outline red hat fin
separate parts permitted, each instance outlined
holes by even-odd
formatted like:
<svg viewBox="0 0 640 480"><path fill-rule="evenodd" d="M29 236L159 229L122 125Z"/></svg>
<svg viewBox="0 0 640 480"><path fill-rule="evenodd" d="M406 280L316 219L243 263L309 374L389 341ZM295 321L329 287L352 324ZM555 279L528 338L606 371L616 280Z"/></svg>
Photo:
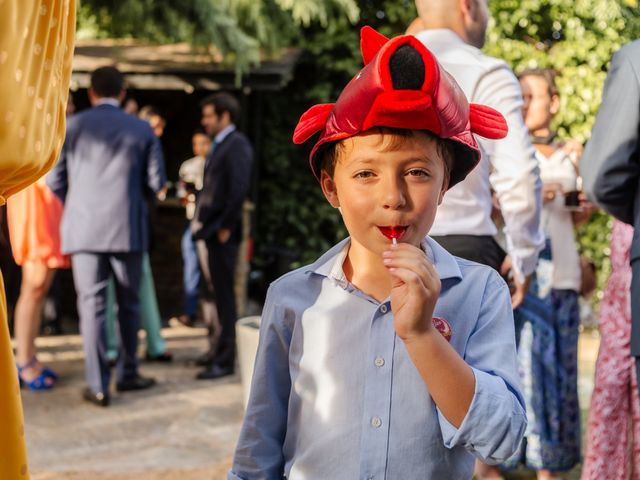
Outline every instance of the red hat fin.
<svg viewBox="0 0 640 480"><path fill-rule="evenodd" d="M316 133L324 128L326 122L335 104L319 104L312 107L305 112L301 117L295 129L293 137L293 141L295 144L299 144L303 143Z"/></svg>
<svg viewBox="0 0 640 480"><path fill-rule="evenodd" d="M494 109L485 105L471 104L469 111L470 130L475 134L477 134L488 139L500 139L505 137L508 132L508 127L505 119L501 113Z"/></svg>
<svg viewBox="0 0 640 480"><path fill-rule="evenodd" d="M384 45L389 41L389 39L372 28L368 26L362 27L360 32L361 36L361 40L360 44L364 65L367 65L375 56L382 47Z"/></svg>

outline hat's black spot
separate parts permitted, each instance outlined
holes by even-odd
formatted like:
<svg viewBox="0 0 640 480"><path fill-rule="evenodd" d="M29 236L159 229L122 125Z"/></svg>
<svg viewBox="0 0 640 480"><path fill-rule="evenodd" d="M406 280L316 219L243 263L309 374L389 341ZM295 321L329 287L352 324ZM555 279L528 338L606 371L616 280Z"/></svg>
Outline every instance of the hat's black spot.
<svg viewBox="0 0 640 480"><path fill-rule="evenodd" d="M390 59L389 67L394 89L405 89L418 90L422 87L425 77L425 66L422 58L419 52L413 47L409 45L401 45L393 54Z"/></svg>

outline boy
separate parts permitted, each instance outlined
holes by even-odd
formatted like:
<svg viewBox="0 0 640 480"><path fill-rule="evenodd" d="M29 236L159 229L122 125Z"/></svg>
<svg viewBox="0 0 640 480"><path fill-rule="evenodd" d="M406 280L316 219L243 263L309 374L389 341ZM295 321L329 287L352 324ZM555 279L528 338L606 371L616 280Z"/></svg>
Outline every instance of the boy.
<svg viewBox="0 0 640 480"><path fill-rule="evenodd" d="M479 151L471 132L498 139L507 132L503 117L487 107L469 105L458 87L423 45L410 35L389 40L366 26L362 32L363 70L348 84L335 105L318 105L303 115L294 135L294 142L303 142L319 130L323 131L311 154L311 166L330 204L339 209L350 235L313 264L285 275L271 285L262 315L261 334L249 403L229 479L470 479L475 455L485 461L500 462L517 449L526 425L522 396L519 390L512 314L508 289L497 273L490 268L453 257L426 236L445 191L463 178L479 161Z"/></svg>

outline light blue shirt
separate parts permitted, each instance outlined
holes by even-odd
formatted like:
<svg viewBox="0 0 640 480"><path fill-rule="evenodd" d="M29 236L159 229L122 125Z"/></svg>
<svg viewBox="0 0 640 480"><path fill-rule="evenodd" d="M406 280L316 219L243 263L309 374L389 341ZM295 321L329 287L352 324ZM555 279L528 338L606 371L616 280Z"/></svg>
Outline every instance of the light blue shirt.
<svg viewBox="0 0 640 480"><path fill-rule="evenodd" d="M274 282L269 289L262 316L260 339L248 407L228 479L355 480L381 479L394 480L469 480L472 475L475 456L489 463L502 462L517 450L526 426L526 414L518 379L513 319L509 292L502 278L491 268L453 257L428 236L422 246L432 260L443 284L434 314L448 321L452 329L451 345L472 368L477 383L470 409L458 429L439 412L400 338L395 334L389 299L381 303L349 284L342 267L349 245L349 238L335 246L312 265L293 271Z"/></svg>

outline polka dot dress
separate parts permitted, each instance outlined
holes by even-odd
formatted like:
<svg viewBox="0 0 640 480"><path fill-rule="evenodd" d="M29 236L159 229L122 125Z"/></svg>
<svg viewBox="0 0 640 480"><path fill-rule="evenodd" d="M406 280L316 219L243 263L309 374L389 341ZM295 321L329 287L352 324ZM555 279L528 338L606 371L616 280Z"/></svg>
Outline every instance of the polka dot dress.
<svg viewBox="0 0 640 480"><path fill-rule="evenodd" d="M64 139L66 105L70 80L75 26L75 0L0 0L0 205L4 204L7 197L34 182L52 167L57 158ZM19 386L8 330L3 282L0 276L0 479L20 480L29 478Z"/></svg>

